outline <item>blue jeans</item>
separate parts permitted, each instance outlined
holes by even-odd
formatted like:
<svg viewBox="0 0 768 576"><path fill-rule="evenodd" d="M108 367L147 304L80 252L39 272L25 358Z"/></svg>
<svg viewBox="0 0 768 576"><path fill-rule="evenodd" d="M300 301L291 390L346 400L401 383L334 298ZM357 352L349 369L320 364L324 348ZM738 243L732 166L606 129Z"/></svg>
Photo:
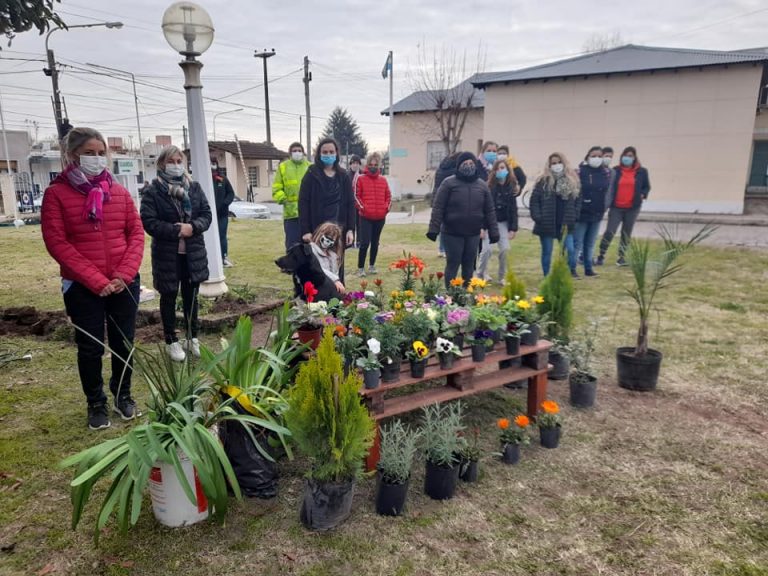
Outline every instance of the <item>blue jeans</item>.
<svg viewBox="0 0 768 576"><path fill-rule="evenodd" d="M286 251L293 245L301 242L301 232L299 220L298 218L290 218L283 221L285 236L285 245Z"/></svg>
<svg viewBox="0 0 768 576"><path fill-rule="evenodd" d="M218 216L218 226L222 256L223 259L227 257L228 253L228 249L227 232L229 220L228 215L224 216Z"/></svg>
<svg viewBox="0 0 768 576"><path fill-rule="evenodd" d="M595 244L599 232L601 221L595 222L576 222L574 233L575 250L577 254L583 252L584 266L585 272L590 273L593 271L593 256Z"/></svg>
<svg viewBox="0 0 768 576"><path fill-rule="evenodd" d="M541 256L541 263L544 276L548 275L551 266L553 246L554 246L555 237L545 236L539 236L542 249ZM576 252L574 248L574 238L572 234L567 234L565 238L565 248L567 252L568 264L571 271L575 271L576 267ZM558 241L563 242L559 238Z"/></svg>

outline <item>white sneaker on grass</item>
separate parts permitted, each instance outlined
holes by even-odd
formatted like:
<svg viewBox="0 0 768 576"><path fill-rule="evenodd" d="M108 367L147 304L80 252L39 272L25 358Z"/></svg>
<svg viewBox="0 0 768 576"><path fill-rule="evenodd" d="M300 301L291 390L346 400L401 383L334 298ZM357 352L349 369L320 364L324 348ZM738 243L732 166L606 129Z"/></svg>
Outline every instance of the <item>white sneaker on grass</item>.
<svg viewBox="0 0 768 576"><path fill-rule="evenodd" d="M198 338L193 338L187 341L187 352L192 354L196 358L200 358L201 354L200 353L200 343Z"/></svg>
<svg viewBox="0 0 768 576"><path fill-rule="evenodd" d="M181 342L176 341L171 344L167 344L166 347L167 352L172 360L176 362L182 362L186 359L186 355L180 343Z"/></svg>

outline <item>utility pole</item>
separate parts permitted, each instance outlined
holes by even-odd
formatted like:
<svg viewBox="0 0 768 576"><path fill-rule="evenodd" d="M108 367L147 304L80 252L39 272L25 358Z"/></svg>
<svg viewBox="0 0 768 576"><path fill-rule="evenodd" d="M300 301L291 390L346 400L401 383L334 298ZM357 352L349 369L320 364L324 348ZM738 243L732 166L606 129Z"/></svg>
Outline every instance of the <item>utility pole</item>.
<svg viewBox="0 0 768 576"><path fill-rule="evenodd" d="M306 122L307 146L307 156L310 160L312 157L311 134L311 122L310 105L309 82L311 82L312 78L311 72L309 72L309 60L308 56L304 56L304 76L303 80L305 87Z"/></svg>
<svg viewBox="0 0 768 576"><path fill-rule="evenodd" d="M303 120L303 116L299 115L299 137L298 141L302 143L303 137L303 125L302 127Z"/></svg>
<svg viewBox="0 0 768 576"><path fill-rule="evenodd" d="M267 51L266 48L263 52L254 51L254 57L263 59L263 73L264 81L263 79L265 98L266 124L266 142L272 144L271 135L270 115L268 81L268 75L267 60L276 54L275 50Z"/></svg>
<svg viewBox="0 0 768 576"><path fill-rule="evenodd" d="M183 132L183 149L186 150L189 148L188 145L188 139L187 135L188 133L187 128L186 126L182 126Z"/></svg>

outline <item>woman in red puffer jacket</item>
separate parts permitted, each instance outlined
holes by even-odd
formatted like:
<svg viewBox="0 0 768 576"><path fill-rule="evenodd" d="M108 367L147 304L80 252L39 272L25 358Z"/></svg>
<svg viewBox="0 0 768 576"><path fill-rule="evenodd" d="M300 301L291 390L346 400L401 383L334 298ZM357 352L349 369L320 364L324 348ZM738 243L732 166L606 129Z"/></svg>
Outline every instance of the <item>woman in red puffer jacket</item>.
<svg viewBox="0 0 768 576"><path fill-rule="evenodd" d="M358 238L360 243L358 259L358 276L366 276L365 263L367 252L370 245L369 274L376 274L375 264L377 256L380 238L385 222L386 216L391 208L391 193L386 178L379 173L382 160L380 153L375 152L369 155L364 172L357 180L355 191L356 206L359 214L359 223Z"/></svg>
<svg viewBox="0 0 768 576"><path fill-rule="evenodd" d="M62 289L66 311L76 329L77 356L80 379L88 404L88 427L94 430L110 427L102 376L102 357L104 353L104 328L106 323L112 361L109 387L115 399L113 411L126 421L141 415L131 395L131 353L139 295L139 272L144 250L144 230L134 203L127 190L118 184L107 169L107 146L102 134L90 128L73 128L62 143L67 166L45 191L42 207L42 233L47 250L60 266Z"/></svg>

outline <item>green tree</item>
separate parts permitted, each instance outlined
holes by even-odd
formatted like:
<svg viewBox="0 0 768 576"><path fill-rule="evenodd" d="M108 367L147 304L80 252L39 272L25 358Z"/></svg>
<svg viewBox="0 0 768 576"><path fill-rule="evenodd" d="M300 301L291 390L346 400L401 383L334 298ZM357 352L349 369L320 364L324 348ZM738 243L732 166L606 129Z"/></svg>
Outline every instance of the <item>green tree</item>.
<svg viewBox="0 0 768 576"><path fill-rule="evenodd" d="M17 33L26 32L35 26L41 35L49 29L52 25L66 27L59 15L54 12L53 7L55 2L60 2L60 0L4 0L0 5L0 33L6 36L9 46Z"/></svg>
<svg viewBox="0 0 768 576"><path fill-rule="evenodd" d="M368 144L362 137L357 123L347 110L337 106L332 112L323 132L320 138L334 138L340 146L339 155L348 155L358 154L363 159L368 153Z"/></svg>

